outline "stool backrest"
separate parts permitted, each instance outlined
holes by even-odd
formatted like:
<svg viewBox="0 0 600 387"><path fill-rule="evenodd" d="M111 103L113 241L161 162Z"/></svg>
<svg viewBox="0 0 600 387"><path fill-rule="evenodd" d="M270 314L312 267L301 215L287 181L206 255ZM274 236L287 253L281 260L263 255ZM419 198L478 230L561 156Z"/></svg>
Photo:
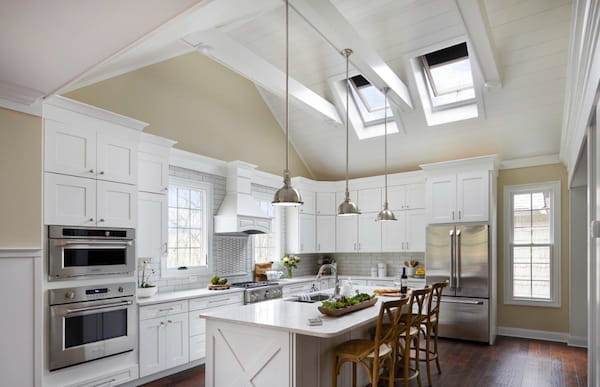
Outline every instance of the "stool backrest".
<svg viewBox="0 0 600 387"><path fill-rule="evenodd" d="M400 299L382 302L377 320L373 352L375 352L375 358L378 358L379 353L379 349L382 344L395 345L402 328L401 329L400 321L404 305L408 304L409 298L405 297Z"/></svg>
<svg viewBox="0 0 600 387"><path fill-rule="evenodd" d="M434 283L431 288L431 294L429 298L427 314L427 319L429 323L432 316L434 316L439 319L439 314L442 297L444 289L448 286L448 280L438 283Z"/></svg>
<svg viewBox="0 0 600 387"><path fill-rule="evenodd" d="M425 289L412 290L409 301L408 305L408 309L406 315L406 326L411 327L417 319L418 320L423 313L424 309L425 301L431 293L431 289L428 287L423 288ZM417 309L415 312L415 304Z"/></svg>

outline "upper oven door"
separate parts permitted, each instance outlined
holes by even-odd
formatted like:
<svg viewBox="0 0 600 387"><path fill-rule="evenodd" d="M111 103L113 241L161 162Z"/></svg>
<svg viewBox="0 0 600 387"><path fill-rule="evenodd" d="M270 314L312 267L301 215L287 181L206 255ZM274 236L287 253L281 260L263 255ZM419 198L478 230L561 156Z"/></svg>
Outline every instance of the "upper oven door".
<svg viewBox="0 0 600 387"><path fill-rule="evenodd" d="M133 272L135 259L134 246L134 241L129 240L105 240L83 239L49 239L49 274L50 280L62 279L72 277L112 274L124 274Z"/></svg>
<svg viewBox="0 0 600 387"><path fill-rule="evenodd" d="M60 305L50 306L50 369L53 370L107 356L133 350L135 345L136 327L135 305L132 297L123 297L106 300L91 301Z"/></svg>

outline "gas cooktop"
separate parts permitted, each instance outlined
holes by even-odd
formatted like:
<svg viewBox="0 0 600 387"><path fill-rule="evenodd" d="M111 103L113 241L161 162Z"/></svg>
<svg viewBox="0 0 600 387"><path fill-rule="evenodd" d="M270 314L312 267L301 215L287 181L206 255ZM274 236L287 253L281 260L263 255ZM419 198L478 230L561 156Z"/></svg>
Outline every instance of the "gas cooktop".
<svg viewBox="0 0 600 387"><path fill-rule="evenodd" d="M279 283L275 282L267 281L259 282L251 281L247 281L249 282L232 283L232 286L235 287L248 289L268 286L272 286L279 285Z"/></svg>

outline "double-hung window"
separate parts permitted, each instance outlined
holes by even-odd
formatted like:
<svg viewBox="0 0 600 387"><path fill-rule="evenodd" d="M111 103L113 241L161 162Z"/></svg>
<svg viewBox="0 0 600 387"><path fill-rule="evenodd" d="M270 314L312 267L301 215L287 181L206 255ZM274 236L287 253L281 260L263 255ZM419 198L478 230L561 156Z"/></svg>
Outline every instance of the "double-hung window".
<svg viewBox="0 0 600 387"><path fill-rule="evenodd" d="M211 248L212 222L212 186L205 183L171 178L168 191L168 254L166 260L163 260L162 271L162 276L184 276L209 270L209 259Z"/></svg>
<svg viewBox="0 0 600 387"><path fill-rule="evenodd" d="M504 299L505 304L516 304L560 307L560 182L549 182L545 183L509 186L504 187L504 217L505 221L504 270L504 286L505 290Z"/></svg>
<svg viewBox="0 0 600 387"><path fill-rule="evenodd" d="M271 197L264 196L256 200L264 213L273 218L273 222L272 233L262 234L256 234L253 236L254 248L254 259L255 263L265 263L275 261L281 256L279 251L280 247L279 238L280 238L281 220L279 215L281 209L273 206Z"/></svg>

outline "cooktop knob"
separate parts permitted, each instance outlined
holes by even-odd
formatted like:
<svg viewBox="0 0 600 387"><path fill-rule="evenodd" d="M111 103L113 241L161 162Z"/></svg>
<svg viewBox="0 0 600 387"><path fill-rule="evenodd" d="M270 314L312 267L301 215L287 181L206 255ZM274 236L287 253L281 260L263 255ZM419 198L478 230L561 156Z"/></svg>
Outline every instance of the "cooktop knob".
<svg viewBox="0 0 600 387"><path fill-rule="evenodd" d="M67 291L65 294L65 298L70 299L74 299L75 297L75 292L73 291Z"/></svg>
<svg viewBox="0 0 600 387"><path fill-rule="evenodd" d="M121 286L119 286L118 291L118 292L122 292L120 293L124 292L124 288Z"/></svg>

